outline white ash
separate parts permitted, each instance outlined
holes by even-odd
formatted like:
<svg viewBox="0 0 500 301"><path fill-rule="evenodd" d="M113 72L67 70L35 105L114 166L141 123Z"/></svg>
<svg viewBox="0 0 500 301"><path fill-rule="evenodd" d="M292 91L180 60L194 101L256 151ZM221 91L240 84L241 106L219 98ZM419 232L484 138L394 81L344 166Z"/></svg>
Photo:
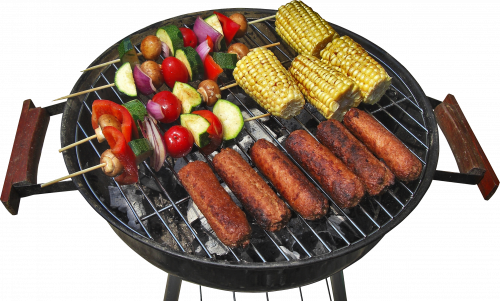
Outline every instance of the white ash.
<svg viewBox="0 0 500 301"><path fill-rule="evenodd" d="M289 259L300 259L300 255L299 253L295 251L291 251L284 246L279 246L281 250L285 253L288 258L289 256Z"/></svg>
<svg viewBox="0 0 500 301"><path fill-rule="evenodd" d="M109 186L108 189L110 196L110 207L118 210L122 212L127 214L128 221L127 225L133 229L139 232L144 233L143 229L127 202L125 198L118 187L114 186ZM143 216L147 213L143 204L144 196L140 190L136 189L135 185L125 185L120 187L126 196L135 212L139 217ZM147 226L147 221L142 222L146 228Z"/></svg>

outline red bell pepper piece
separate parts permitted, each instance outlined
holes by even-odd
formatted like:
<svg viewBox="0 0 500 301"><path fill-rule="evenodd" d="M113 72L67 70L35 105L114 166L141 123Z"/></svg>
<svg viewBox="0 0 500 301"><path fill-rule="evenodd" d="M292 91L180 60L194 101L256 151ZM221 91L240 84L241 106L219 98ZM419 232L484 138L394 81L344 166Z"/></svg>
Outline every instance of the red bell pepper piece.
<svg viewBox="0 0 500 301"><path fill-rule="evenodd" d="M212 81L217 81L217 77L223 72L223 70L213 59L210 55L207 55L204 61L205 77L207 79L214 80Z"/></svg>
<svg viewBox="0 0 500 301"><path fill-rule="evenodd" d="M101 115L105 114L109 114L115 116L121 124L121 129L127 143L131 141L133 137L134 138L138 138L138 132L137 127L131 115L128 110L124 107L112 101L106 100L95 100L92 105L92 125L93 129L99 128L98 120Z"/></svg>
<svg viewBox="0 0 500 301"><path fill-rule="evenodd" d="M126 185L136 183L138 180L138 169L136 163L136 158L134 153L126 141L124 136L122 132L115 128L111 126L107 126L102 129L103 134L111 148L111 152L116 156L124 168L122 173L114 178L118 184L122 185Z"/></svg>
<svg viewBox="0 0 500 301"><path fill-rule="evenodd" d="M214 50L214 45L212 40L210 36L207 35L207 38L206 38L208 45L210 49L209 53L210 52L213 52Z"/></svg>
<svg viewBox="0 0 500 301"><path fill-rule="evenodd" d="M240 27L240 25L233 21L228 17L220 13L214 11L214 12L217 16L222 26L224 36L226 39L226 44L229 46L230 43L238 31Z"/></svg>

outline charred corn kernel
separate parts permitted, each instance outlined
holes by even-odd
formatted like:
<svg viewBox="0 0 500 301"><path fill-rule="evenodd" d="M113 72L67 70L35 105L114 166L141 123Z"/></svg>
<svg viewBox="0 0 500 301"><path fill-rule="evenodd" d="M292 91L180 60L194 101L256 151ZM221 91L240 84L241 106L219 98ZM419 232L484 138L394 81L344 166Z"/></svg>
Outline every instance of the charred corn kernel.
<svg viewBox="0 0 500 301"><path fill-rule="evenodd" d="M331 26L307 5L300 1L293 1L280 7L276 15L276 31L297 53L311 55L315 56L319 58L320 52L332 39L339 36Z"/></svg>
<svg viewBox="0 0 500 301"><path fill-rule="evenodd" d="M379 101L391 84L391 78L382 66L363 49L362 46L355 42L349 36L344 36L332 40L320 53L322 59L331 65L336 67L359 85L364 103L373 104Z"/></svg>
<svg viewBox="0 0 500 301"><path fill-rule="evenodd" d="M289 70L290 73L295 80L300 90L309 102L316 107L323 116L328 119L332 118L341 121L344 115L350 108L358 105L361 101L361 97L360 90L357 84L335 68L315 57L308 55L299 55L293 61Z"/></svg>
<svg viewBox="0 0 500 301"><path fill-rule="evenodd" d="M289 73L281 64L276 56L269 49L263 48L258 48L251 51L244 57L238 61L234 70L233 75L238 85L261 106L275 116L288 119L299 114L305 103L303 96Z"/></svg>

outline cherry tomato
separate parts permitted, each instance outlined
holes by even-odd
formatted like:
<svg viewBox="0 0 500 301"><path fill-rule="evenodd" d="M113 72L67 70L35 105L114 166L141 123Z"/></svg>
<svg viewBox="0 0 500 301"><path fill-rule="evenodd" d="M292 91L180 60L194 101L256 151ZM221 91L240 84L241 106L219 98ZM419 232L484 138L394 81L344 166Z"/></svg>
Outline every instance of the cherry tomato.
<svg viewBox="0 0 500 301"><path fill-rule="evenodd" d="M155 94L152 100L153 102L158 103L161 107L162 112L164 116L164 118L158 121L165 123L170 123L176 120L179 116L182 110L182 106L181 102L175 95L168 91L162 91L156 94Z"/></svg>
<svg viewBox="0 0 500 301"><path fill-rule="evenodd" d="M172 89L176 81L187 83L189 79L188 71L185 65L178 59L174 57L166 57L162 63L162 73L166 84Z"/></svg>
<svg viewBox="0 0 500 301"><path fill-rule="evenodd" d="M183 37L184 47L188 47L189 46L194 48L197 46L198 42L197 37L194 32L190 29L188 28L182 27L178 29L181 31Z"/></svg>
<svg viewBox="0 0 500 301"><path fill-rule="evenodd" d="M223 131L222 125L219 119L211 111L207 110L201 110L192 112L192 114L196 114L201 116L205 118L211 124L207 131L209 135L210 143L202 148L200 148L200 152L207 155L218 149L222 143Z"/></svg>
<svg viewBox="0 0 500 301"><path fill-rule="evenodd" d="M165 134L164 137L165 140L167 153L174 158L180 158L188 154L192 150L194 139L192 135L188 129L184 127L179 125L172 126Z"/></svg>

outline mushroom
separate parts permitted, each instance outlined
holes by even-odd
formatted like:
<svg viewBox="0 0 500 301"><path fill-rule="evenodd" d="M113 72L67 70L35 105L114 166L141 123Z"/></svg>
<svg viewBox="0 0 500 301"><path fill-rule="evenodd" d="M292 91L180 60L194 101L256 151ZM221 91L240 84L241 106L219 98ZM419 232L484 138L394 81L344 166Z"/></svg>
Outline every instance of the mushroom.
<svg viewBox="0 0 500 301"><path fill-rule="evenodd" d="M236 54L237 55L237 59L239 60L248 54L249 50L247 46L242 43L234 43L229 47L227 52L230 53Z"/></svg>
<svg viewBox="0 0 500 301"><path fill-rule="evenodd" d="M162 47L161 42L158 37L157 37L153 35L150 35L145 37L142 41L140 46L141 52L143 56L146 60L154 60L158 59L162 51Z"/></svg>
<svg viewBox="0 0 500 301"><path fill-rule="evenodd" d="M236 33L234 37L236 38L240 38L244 36L246 34L247 30L247 22L246 17L239 13L235 13L229 17L231 20L240 25L240 27L237 33Z"/></svg>
<svg viewBox="0 0 500 301"><path fill-rule="evenodd" d="M147 75L151 78L153 84L157 89L161 87L162 84L163 86L164 81L163 76L161 72L161 65L153 61L149 60L143 62L140 68Z"/></svg>
<svg viewBox="0 0 500 301"><path fill-rule="evenodd" d="M108 149L102 153L100 160L100 163L106 163L106 165L100 169L102 169L102 170L107 176L114 177L121 174L123 171L123 166L120 162L118 158L114 155L110 149Z"/></svg>
<svg viewBox="0 0 500 301"><path fill-rule="evenodd" d="M101 143L106 140L106 139L102 132L102 129L107 126L112 126L121 131L121 124L115 116L110 114L104 114L99 117L98 121L99 127L95 129L96 135L99 143Z"/></svg>
<svg viewBox="0 0 500 301"><path fill-rule="evenodd" d="M197 91L201 94L203 101L204 102L209 106L213 106L217 101L217 100L221 98L221 93L220 89L218 85L215 81L211 80L203 80L199 85Z"/></svg>

